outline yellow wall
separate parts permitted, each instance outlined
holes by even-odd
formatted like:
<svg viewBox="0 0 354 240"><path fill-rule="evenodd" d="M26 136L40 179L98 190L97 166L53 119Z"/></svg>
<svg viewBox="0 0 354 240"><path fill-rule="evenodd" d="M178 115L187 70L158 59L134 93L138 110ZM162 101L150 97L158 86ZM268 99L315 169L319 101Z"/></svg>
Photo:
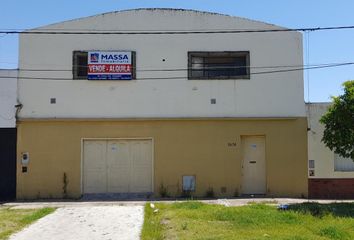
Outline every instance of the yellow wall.
<svg viewBox="0 0 354 240"><path fill-rule="evenodd" d="M23 120L18 123L17 199L46 198L62 198L63 186L63 173L67 174L69 183L67 188L69 197L81 197L81 138L129 138L150 137L154 138L154 186L156 196L161 183L168 187L170 195L180 195L182 175L196 175L196 196L203 196L208 188L212 187L218 196L233 196L235 192L240 192L241 178L241 135L264 135L266 139L266 146L267 186L268 196L281 196L294 197L307 196L307 123L306 118L290 118L288 119L218 119L142 120L106 120L99 121L87 120ZM21 152L29 152L30 160L27 173L22 173L20 161ZM226 187L227 192L222 195L220 191L222 187ZM236 143L236 146L229 146L229 143Z"/></svg>

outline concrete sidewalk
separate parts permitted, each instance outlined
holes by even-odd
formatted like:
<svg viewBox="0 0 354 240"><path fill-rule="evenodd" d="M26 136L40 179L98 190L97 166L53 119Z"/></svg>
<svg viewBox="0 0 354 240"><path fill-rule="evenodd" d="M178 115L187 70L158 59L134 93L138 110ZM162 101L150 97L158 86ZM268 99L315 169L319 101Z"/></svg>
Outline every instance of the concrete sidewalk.
<svg viewBox="0 0 354 240"><path fill-rule="evenodd" d="M36 222L23 230L11 236L9 240L27 240L31 239L38 240L112 240L116 239L125 240L139 240L143 222L143 214L144 210L143 206L83 206L81 207L66 207L57 209L54 213L40 219Z"/></svg>
<svg viewBox="0 0 354 240"><path fill-rule="evenodd" d="M120 201L121 200L113 201L84 201L80 200L74 201L62 200L44 201L20 202L20 201L1 204L0 206L10 207L16 209L23 209L28 208L28 209L48 207L53 207L57 208L66 207L82 207L105 206L143 206L146 202L169 203L180 202L187 201L182 199L160 200L152 200L140 200L126 201L128 200ZM288 198L236 198L232 199L221 199L203 200L195 199L208 204L219 204L229 206L241 206L246 205L250 203L256 203L279 204L291 204L309 202L315 202L323 204L338 202L354 202L354 200L320 200L310 199Z"/></svg>

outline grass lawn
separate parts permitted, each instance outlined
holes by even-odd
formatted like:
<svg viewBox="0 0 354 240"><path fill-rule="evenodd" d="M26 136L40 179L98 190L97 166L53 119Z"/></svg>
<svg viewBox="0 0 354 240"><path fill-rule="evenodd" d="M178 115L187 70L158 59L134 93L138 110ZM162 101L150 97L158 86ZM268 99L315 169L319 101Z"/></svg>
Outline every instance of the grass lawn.
<svg viewBox="0 0 354 240"><path fill-rule="evenodd" d="M0 240L7 239L11 234L20 230L26 226L48 214L49 214L56 210L53 208L31 209L12 209L0 207Z"/></svg>
<svg viewBox="0 0 354 240"><path fill-rule="evenodd" d="M186 239L190 240L197 239L234 239L251 240L264 239L301 240L310 239L308 240L337 239L350 240L354 239L354 203L343 203L327 204L307 203L291 205L288 211L277 210L276 206L261 204L251 204L241 207L228 207L217 205L209 205L194 201L190 202L167 204L154 204L160 210L155 214L148 203L145 207L145 217L142 235L142 240L159 239Z"/></svg>

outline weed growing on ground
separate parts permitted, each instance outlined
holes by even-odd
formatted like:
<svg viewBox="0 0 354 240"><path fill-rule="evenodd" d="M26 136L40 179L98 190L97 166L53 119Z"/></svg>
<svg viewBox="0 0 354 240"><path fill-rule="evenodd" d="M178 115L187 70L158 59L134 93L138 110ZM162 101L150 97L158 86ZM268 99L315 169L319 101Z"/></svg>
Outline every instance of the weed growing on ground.
<svg viewBox="0 0 354 240"><path fill-rule="evenodd" d="M20 230L26 226L43 217L55 211L55 208L29 209L16 209L4 208L0 208L0 240L6 239L13 233Z"/></svg>
<svg viewBox="0 0 354 240"><path fill-rule="evenodd" d="M307 240L318 239L349 240L354 239L354 203L341 203L329 204L307 203L290 205L289 210L283 211L279 211L275 205L259 204L255 203L240 207L227 207L219 205L206 204L196 201L188 201L184 202L169 204L155 204L160 210L158 214L153 214L149 206L145 207L145 215L144 226L142 232L142 239L226 239L246 240L257 239L270 239L278 240L282 239L291 240Z"/></svg>

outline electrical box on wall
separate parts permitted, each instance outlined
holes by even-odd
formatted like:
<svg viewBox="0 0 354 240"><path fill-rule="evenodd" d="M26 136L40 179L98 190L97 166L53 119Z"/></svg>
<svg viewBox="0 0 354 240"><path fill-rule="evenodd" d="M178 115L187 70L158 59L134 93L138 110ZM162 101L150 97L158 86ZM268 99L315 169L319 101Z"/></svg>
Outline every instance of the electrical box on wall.
<svg viewBox="0 0 354 240"><path fill-rule="evenodd" d="M311 177L315 176L315 160L309 160L308 166L309 168L309 176Z"/></svg>
<svg viewBox="0 0 354 240"><path fill-rule="evenodd" d="M195 176L183 176L182 179L183 191L195 191Z"/></svg>
<svg viewBox="0 0 354 240"><path fill-rule="evenodd" d="M27 152L22 152L21 155L21 163L23 166L27 166L29 162L29 153Z"/></svg>
<svg viewBox="0 0 354 240"><path fill-rule="evenodd" d="M315 167L315 160L309 160L309 169L314 169Z"/></svg>

